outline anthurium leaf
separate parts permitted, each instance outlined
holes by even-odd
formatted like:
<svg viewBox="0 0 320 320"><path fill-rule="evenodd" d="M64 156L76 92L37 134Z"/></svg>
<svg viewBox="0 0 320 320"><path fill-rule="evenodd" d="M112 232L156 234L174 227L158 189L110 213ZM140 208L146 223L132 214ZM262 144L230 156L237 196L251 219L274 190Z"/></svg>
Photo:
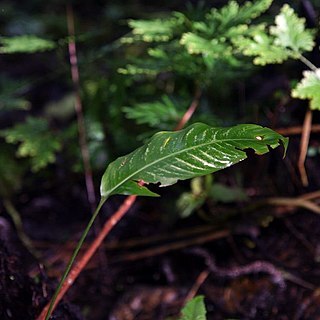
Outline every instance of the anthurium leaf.
<svg viewBox="0 0 320 320"><path fill-rule="evenodd" d="M251 147L258 154L263 154L282 143L286 150L288 140L270 129L256 125L248 124L239 125L228 128L215 128L202 123L196 123L178 132L160 132L154 135L146 144L127 155L119 158L108 166L102 178L101 187L101 194L103 198L113 194L130 194L156 196L138 182L142 180L146 183L158 183L162 186L172 185L178 181L208 174L228 167L247 158L245 150Z"/></svg>
<svg viewBox="0 0 320 320"><path fill-rule="evenodd" d="M303 75L304 77L303 78L292 91L292 96L295 98L306 99L310 99L310 108L314 110L320 110L320 69L315 70L317 71L304 71Z"/></svg>
<svg viewBox="0 0 320 320"><path fill-rule="evenodd" d="M181 312L183 316L178 320L206 320L206 310L204 302L204 297L202 296L196 296L185 305Z"/></svg>

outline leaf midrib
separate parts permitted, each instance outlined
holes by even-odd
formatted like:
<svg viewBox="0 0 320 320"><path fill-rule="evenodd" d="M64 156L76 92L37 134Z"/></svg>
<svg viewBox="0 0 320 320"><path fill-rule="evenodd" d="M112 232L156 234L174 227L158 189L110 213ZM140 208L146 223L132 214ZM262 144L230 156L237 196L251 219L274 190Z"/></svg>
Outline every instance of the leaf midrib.
<svg viewBox="0 0 320 320"><path fill-rule="evenodd" d="M257 141L254 139L223 139L219 140L215 140L211 142L207 143L204 143L200 145L190 147L175 153L172 153L166 156L156 160L142 167L138 170L124 179L109 191L106 196L107 196L111 195L113 191L114 191L118 188L123 184L129 180L135 175L149 167L172 156L175 156L181 153L183 153L190 150L198 148L218 142L236 141Z"/></svg>

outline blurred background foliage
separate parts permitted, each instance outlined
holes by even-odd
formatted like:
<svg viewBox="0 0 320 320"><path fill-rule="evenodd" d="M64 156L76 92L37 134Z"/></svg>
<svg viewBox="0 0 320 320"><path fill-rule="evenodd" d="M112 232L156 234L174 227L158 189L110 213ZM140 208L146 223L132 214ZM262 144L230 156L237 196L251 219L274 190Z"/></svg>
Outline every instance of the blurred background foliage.
<svg viewBox="0 0 320 320"><path fill-rule="evenodd" d="M281 105L283 111L290 98L290 89L301 77L301 67L295 68L290 67L296 62L289 62L283 66L272 65L262 69L252 64L252 59L240 53L234 38L256 34L267 23L271 24L284 2L276 0L269 10L270 0L254 1L251 5L239 6L236 2L216 1L159 1L155 2L126 0L122 2L100 1L71 1L76 19L76 39L80 73L81 96L84 107L88 142L96 185L107 163L119 156L132 150L157 130L173 130L195 96L196 92L200 92L200 106L190 122L202 121L212 125L226 126L246 122L253 122L271 126L281 126L297 121L285 112L273 119L271 115L278 112L275 106ZM16 1L2 1L0 5L0 129L2 157L10 159L2 162L4 172L16 167L14 171L21 174L20 180L46 176L63 169L66 179L83 172L78 142L73 87L70 75L65 1L33 1L24 2ZM289 4L301 15L307 18L307 26L315 28L312 12L305 7L307 2L319 9L318 1L293 1ZM184 206L187 197L195 197L197 192L190 190L184 196ZM179 207L185 215L192 207L181 209L181 199ZM207 188L204 194L208 197L212 192ZM234 191L235 200L242 195ZM195 208L202 202L198 199L194 204ZM233 187L241 188L241 184Z"/></svg>

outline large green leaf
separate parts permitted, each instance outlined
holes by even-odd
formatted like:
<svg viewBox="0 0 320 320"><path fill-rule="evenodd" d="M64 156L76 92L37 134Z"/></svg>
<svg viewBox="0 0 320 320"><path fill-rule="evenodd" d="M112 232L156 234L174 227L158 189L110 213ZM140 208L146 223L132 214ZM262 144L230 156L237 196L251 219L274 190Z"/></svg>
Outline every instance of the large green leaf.
<svg viewBox="0 0 320 320"><path fill-rule="evenodd" d="M151 196L157 196L139 183L140 179L146 183L159 183L163 186L171 185L179 181L211 173L228 167L246 158L246 149L251 148L258 154L263 154L282 143L286 150L288 140L270 129L256 125L248 124L239 125L228 128L214 128L202 123L196 123L183 130L175 132L160 132L154 135L146 144L127 155L119 158L108 166L102 178L101 187L101 194L103 198L113 194L131 194Z"/></svg>

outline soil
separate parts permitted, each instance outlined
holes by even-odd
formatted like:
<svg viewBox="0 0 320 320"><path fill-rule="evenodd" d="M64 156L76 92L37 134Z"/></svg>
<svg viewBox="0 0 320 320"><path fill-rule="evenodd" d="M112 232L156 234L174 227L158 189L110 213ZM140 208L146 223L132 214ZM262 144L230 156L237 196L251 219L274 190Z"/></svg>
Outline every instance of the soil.
<svg viewBox="0 0 320 320"><path fill-rule="evenodd" d="M209 319L320 319L320 296L318 288L320 284L319 245L320 217L307 211L283 207L269 209L265 207L258 211L245 214L239 206L239 214L228 218L227 222L213 216L210 224L197 217L169 222L161 218L160 206L155 208L145 199L141 198L114 231L101 249L75 283L51 319L82 319L139 320L176 318L188 294L202 272L208 272L206 280L201 283L198 294L204 294ZM58 206L49 208L52 201L63 204L65 200L57 198L49 200L32 199L22 211L27 234L33 239L34 248L41 253L41 258L37 260L24 248L7 219L1 217L0 260L0 319L34 319L51 296L74 245L88 216L82 216L79 222L73 213L74 222L67 214L62 218L57 219ZM103 211L102 221L122 202L122 197L114 199ZM230 212L230 207L217 206L219 212ZM218 237L212 240L214 232ZM38 217L42 210L42 219Z"/></svg>

